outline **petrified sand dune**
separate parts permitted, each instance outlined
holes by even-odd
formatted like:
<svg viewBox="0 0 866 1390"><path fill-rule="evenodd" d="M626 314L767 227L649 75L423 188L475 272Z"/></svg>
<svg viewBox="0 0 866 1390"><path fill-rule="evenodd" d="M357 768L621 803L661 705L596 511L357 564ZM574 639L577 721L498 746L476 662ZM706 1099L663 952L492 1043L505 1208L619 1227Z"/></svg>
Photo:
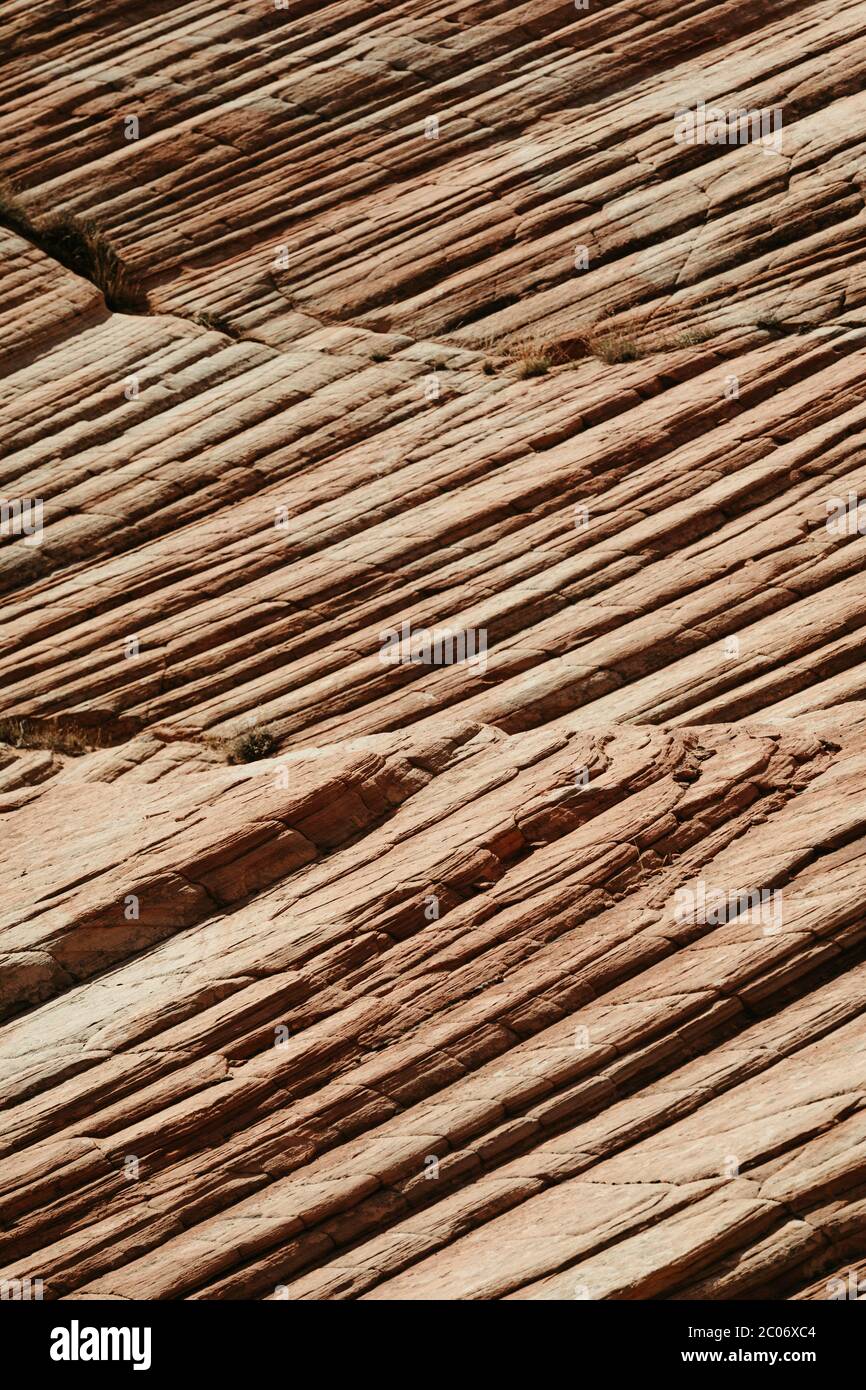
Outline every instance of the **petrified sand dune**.
<svg viewBox="0 0 866 1390"><path fill-rule="evenodd" d="M866 2L699 6L533 0L448 6L276 5L267 0L31 5L11 0L2 13L1 325L0 762L0 1281L38 1277L54 1299L828 1299L866 1275L866 529L856 499L866 484ZM674 139L675 113L702 103L729 111L780 110L779 143L685 144ZM39 500L38 528L13 509Z"/></svg>

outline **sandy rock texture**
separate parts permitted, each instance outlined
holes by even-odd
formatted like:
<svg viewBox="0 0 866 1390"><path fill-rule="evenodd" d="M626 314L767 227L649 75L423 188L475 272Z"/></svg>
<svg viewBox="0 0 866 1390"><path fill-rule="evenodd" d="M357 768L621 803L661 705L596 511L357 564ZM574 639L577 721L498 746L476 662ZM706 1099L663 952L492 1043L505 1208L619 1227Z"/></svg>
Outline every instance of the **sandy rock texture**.
<svg viewBox="0 0 866 1390"><path fill-rule="evenodd" d="M684 6L680 0L414 4L84 0L8 0L0 15L0 603L0 1279L41 1278L51 1299L826 1299L866 1282L866 0ZM681 143L676 114L699 107L780 113L777 142Z"/></svg>

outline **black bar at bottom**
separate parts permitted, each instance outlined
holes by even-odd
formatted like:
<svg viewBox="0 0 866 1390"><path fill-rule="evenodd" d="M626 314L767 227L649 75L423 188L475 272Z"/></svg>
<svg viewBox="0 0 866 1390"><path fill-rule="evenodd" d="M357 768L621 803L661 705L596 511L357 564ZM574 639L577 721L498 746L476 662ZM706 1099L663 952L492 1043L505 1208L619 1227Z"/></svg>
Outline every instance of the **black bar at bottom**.
<svg viewBox="0 0 866 1390"><path fill-rule="evenodd" d="M456 1316L469 1359L483 1372L486 1360L527 1351L530 1336L536 1353L561 1355L565 1341L581 1357L598 1354L608 1373L719 1369L759 1365L772 1372L805 1367L822 1376L859 1363L865 1316L857 1298L818 1302L570 1302L530 1312L525 1303L511 1304L506 1325L495 1305L482 1312L480 1325L458 1303L450 1315L441 1303L408 1303L359 1307L351 1303L293 1302L143 1302L113 1301L5 1302L0 1305L0 1324L23 1367L65 1381L72 1375L91 1380L104 1374L163 1375L167 1372L215 1373L222 1381L233 1375L267 1374L266 1367L276 1365L295 1377L310 1354L325 1358L330 1377L342 1352L350 1374L386 1369L401 1380L399 1345L405 1335L422 1351L422 1369L440 1379L444 1370L461 1370L464 1357L450 1337L443 1338L443 1317Z"/></svg>

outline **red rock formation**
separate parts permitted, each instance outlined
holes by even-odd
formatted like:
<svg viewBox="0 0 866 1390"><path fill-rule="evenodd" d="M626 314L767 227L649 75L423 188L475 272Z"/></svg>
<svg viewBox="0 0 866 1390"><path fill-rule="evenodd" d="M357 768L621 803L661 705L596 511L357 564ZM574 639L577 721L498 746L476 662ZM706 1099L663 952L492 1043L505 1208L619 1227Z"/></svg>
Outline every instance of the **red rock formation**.
<svg viewBox="0 0 866 1390"><path fill-rule="evenodd" d="M12 4L2 17L2 431L0 846L0 1279L41 1277L47 1298L555 1299L834 1298L866 1272L866 801L866 522L864 248L866 2L705 6L493 1L471 7L199 1ZM778 145L678 143L676 112L705 107L783 113Z"/></svg>

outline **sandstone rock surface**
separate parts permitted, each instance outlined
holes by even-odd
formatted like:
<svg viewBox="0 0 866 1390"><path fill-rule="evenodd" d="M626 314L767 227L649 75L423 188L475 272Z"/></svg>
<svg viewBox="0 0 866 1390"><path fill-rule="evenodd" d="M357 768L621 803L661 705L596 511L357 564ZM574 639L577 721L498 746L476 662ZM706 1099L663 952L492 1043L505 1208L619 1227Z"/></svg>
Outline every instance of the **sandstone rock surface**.
<svg viewBox="0 0 866 1390"><path fill-rule="evenodd" d="M40 1277L50 1299L826 1299L866 1266L866 501L866 203L866 0L685 7L673 0L412 6L352 0L278 8L270 1L10 4L0 14L2 63L0 591L0 1279ZM676 143L675 112L698 105L783 112L780 147ZM410 660L410 634L475 634L474 658ZM39 531L18 526L11 504L37 500Z"/></svg>

